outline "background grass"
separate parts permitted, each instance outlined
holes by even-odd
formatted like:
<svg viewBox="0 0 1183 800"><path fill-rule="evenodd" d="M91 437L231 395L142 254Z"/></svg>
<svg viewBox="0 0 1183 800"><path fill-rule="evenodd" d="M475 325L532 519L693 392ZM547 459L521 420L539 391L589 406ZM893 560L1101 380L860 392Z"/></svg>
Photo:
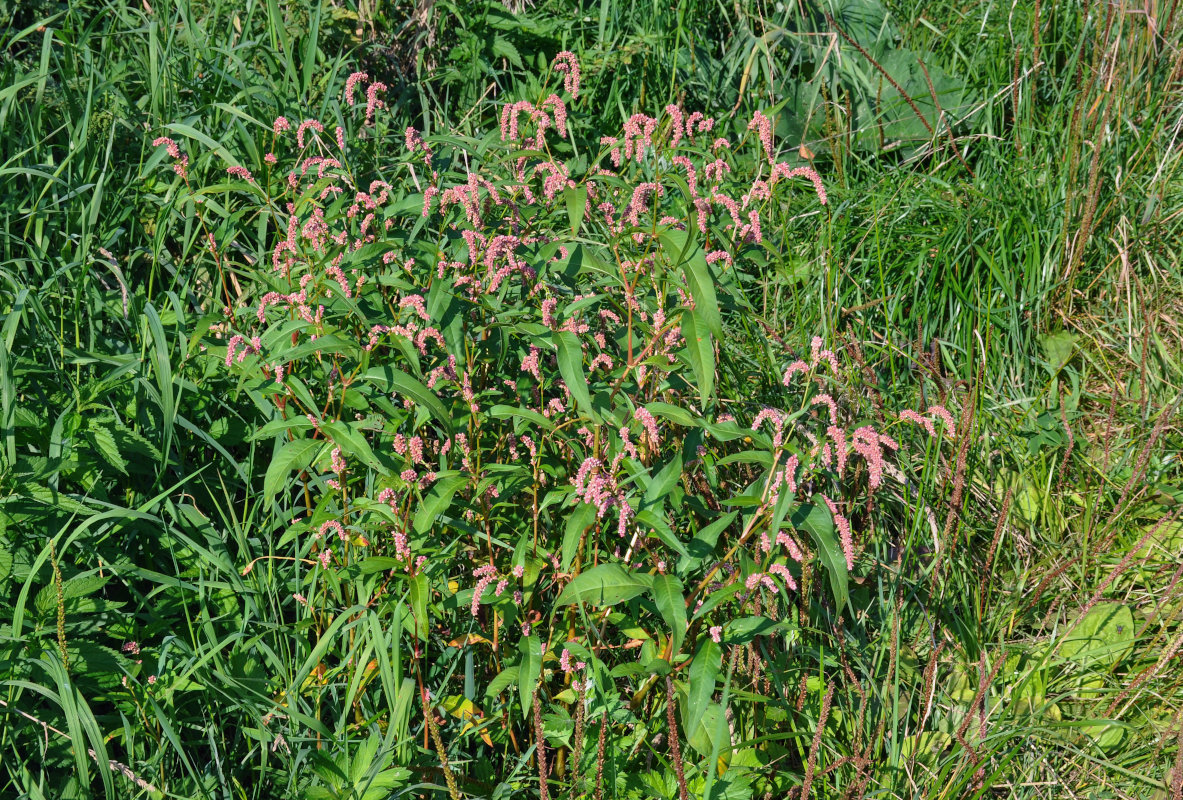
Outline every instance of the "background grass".
<svg viewBox="0 0 1183 800"><path fill-rule="evenodd" d="M195 175L213 175L262 146L254 132L277 115L327 117L347 73L363 67L390 87L382 131L486 132L515 85L527 85L559 49L575 50L586 72L583 106L606 135L635 112L668 104L775 114L778 146L823 173L831 203L822 213L804 200L773 233L783 256L745 278L759 313L735 325L723 360L731 386L772 398L777 382L760 347L770 334L798 347L820 332L863 359L862 391L889 404L952 400L973 412L962 455L898 501L889 543L861 560L853 620L812 609L792 646L733 660L733 755L728 794L915 797L1181 797L1183 549L1177 408L1181 381L1180 150L1183 12L1175 4L873 2L444 2L0 2L0 538L0 776L6 795L44 797L167 793L179 797L366 796L394 766L410 769L409 794L441 793L442 778L401 664L408 641L397 628L343 622L316 636L293 614L279 573L240 574L249 557L270 553L268 511L254 499L269 455L247 439L262 417L200 359L200 338L220 300L220 278L202 245L204 223L241 250L231 279L244 283L267 252L267 231L240 216L226 192L206 194L207 217L177 195L150 140L163 133L193 142ZM453 718L442 729L465 794L490 797L537 789L523 758L489 753ZM677 796L654 730L614 734L608 754L606 797ZM382 719L325 716L362 689L318 668L327 650L376 660ZM464 684L465 653L444 648L434 678ZM778 708L744 700L772 682L795 701ZM1081 646L1079 630L1092 624L1107 647ZM127 640L152 643L141 655L118 651Z"/></svg>

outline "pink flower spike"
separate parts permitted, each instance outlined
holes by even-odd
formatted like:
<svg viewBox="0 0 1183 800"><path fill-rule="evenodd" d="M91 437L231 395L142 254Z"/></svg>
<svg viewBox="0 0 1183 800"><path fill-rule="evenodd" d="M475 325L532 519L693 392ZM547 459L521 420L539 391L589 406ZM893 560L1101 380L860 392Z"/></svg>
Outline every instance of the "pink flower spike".
<svg viewBox="0 0 1183 800"><path fill-rule="evenodd" d="M783 385L789 386L793 375L799 373L808 374L812 368L803 361L798 360L792 363L788 368L783 377Z"/></svg>
<svg viewBox="0 0 1183 800"><path fill-rule="evenodd" d="M854 558L853 540L849 521L839 512L835 503L825 495L820 495L833 516L835 526L838 530L848 570L853 570Z"/></svg>
<svg viewBox="0 0 1183 800"><path fill-rule="evenodd" d="M561 51L555 57L552 63L552 68L557 72L564 75L564 88L574 97L578 97L581 80L580 66L577 57L570 51Z"/></svg>
<svg viewBox="0 0 1183 800"><path fill-rule="evenodd" d="M759 138L769 161L773 161L772 123L770 119L760 112L756 112L753 117L748 126L748 130L754 129L758 131Z"/></svg>
<svg viewBox="0 0 1183 800"><path fill-rule="evenodd" d="M814 396L811 400L811 405L824 405L828 408L830 416L830 424L836 426L838 422L837 405L833 398L828 394L821 394Z"/></svg>
<svg viewBox="0 0 1183 800"><path fill-rule="evenodd" d="M956 424L950 412L944 407L940 405L934 405L929 407L927 412L930 417L934 417L940 420L945 426L948 431L950 437L956 437Z"/></svg>
<svg viewBox="0 0 1183 800"><path fill-rule="evenodd" d="M346 102L349 106L353 104L354 93L356 88L359 83L370 80L367 73L358 71L353 73L348 77L345 85L344 94Z"/></svg>
<svg viewBox="0 0 1183 800"><path fill-rule="evenodd" d="M936 432L932 421L913 410L908 409L900 412L898 417L902 420L909 420L924 428L927 433L931 436L935 436Z"/></svg>

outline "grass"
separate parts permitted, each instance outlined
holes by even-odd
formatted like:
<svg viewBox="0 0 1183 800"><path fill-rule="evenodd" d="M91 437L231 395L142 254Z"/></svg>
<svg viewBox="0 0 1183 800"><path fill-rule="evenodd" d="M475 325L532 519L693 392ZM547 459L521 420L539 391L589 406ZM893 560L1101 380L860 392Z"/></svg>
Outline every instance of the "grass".
<svg viewBox="0 0 1183 800"><path fill-rule="evenodd" d="M851 613L839 614L821 589L804 589L791 613L795 631L729 650L717 695L729 709L730 743L680 749L695 797L1182 797L1183 710L1179 404L1181 337L1180 31L1177 9L1093 3L1028 5L848 2L787 4L545 2L512 12L500 3L96 2L0 4L0 532L0 786L15 796L341 797L446 796L449 770L465 797L539 793L530 726L484 691L489 666L442 630L432 630L428 682L485 709L479 722L439 703L425 719L414 672L420 641L401 612L366 613L361 598L324 620L293 612L291 578L268 558L292 553L277 533L289 522L259 494L273 451L251 434L268 419L243 387L201 354L224 293L257 282L275 233L217 184L227 165L258 155L274 116L330 118L344 78L359 65L390 86L377 141L413 124L431 133L474 136L494 128L501 102L538 89L539 61L570 48L584 64L588 136L614 135L633 112L672 103L773 113L784 154L821 171L831 200L823 210L802 194L766 233L778 254L739 276L754 313L731 317L720 351L720 396L776 402L779 342L803 350L816 333L841 346L867 408L925 407L937 401L972 411L960 440L916 456L920 479L881 501L853 576ZM619 706L587 720L586 762L602 759L602 797L678 797L663 696L638 716ZM180 190L150 141L162 132L193 144L192 175L206 180L200 204ZM595 780L577 787L572 749L553 744L575 721L547 710L556 792L596 797ZM203 247L206 227L237 246L224 273ZM375 147L359 157L378 170L385 155ZM430 602L437 621L449 613L443 596Z"/></svg>

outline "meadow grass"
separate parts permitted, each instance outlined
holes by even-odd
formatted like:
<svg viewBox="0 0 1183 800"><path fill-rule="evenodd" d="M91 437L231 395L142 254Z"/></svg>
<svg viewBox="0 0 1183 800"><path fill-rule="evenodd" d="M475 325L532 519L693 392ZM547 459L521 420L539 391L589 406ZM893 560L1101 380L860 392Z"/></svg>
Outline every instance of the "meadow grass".
<svg viewBox="0 0 1183 800"><path fill-rule="evenodd" d="M1183 15L1174 4L1052 3L1047 4L610 2L122 2L0 3L0 540L0 782L12 796L340 797L553 795L579 797L1183 797L1183 529L1180 472L1180 148ZM532 91L557 51L573 50L585 70L580 112L588 141L615 134L634 112L656 113L667 104L772 116L781 156L821 172L829 204L800 192L764 232L771 255L752 258L735 278L751 309L729 314L718 347L717 396L737 408L781 398L782 355L820 335L841 354L851 395L868 416L945 403L960 417L958 439L911 454L909 480L877 498L843 611L818 571L785 610L794 628L729 648L718 680L727 736L669 738L685 711L659 681L636 709L556 701L534 720L488 687L502 658L455 641L456 596L404 597L370 613L361 601L319 617L300 613L283 560L299 554L278 535L291 517L261 492L276 451L255 433L269 418L245 383L204 352L225 300L265 287L276 227L224 184L226 166L258 162L274 117L333 119L346 76L362 68L389 87L370 145L358 148L358 170L382 173L408 124L431 136L483 139L518 86ZM161 134L185 142L196 192L186 192L151 141ZM437 626L421 638L410 608L420 601ZM549 778L540 785L534 742L548 740ZM229 245L224 265L205 249L207 232ZM468 587L471 565L456 559L456 583ZM419 680L441 688L425 710ZM433 649L421 677L419 647Z"/></svg>

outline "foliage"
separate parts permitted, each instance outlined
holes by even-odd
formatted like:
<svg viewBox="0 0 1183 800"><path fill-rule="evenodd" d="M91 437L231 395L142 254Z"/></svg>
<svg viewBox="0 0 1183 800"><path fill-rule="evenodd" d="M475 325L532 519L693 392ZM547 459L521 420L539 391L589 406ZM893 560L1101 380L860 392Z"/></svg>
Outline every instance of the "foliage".
<svg viewBox="0 0 1183 800"><path fill-rule="evenodd" d="M786 4L513 2L73 2L0 4L0 650L0 781L16 796L421 796L794 797L1046 795L1169 797L1179 794L1180 594L1179 360L1178 14L1093 5L976 6L835 0ZM559 51L573 51L583 69L578 97L549 66ZM685 115L715 109L715 130L685 136ZM502 137L497 122L518 101L519 135ZM368 71L350 103L340 101L353 69ZM807 166L825 180L824 206L804 177ZM179 176L160 136L189 159ZM849 564L835 513L852 527ZM367 86L384 83L367 124ZM560 133L550 92L570 113Z"/></svg>

